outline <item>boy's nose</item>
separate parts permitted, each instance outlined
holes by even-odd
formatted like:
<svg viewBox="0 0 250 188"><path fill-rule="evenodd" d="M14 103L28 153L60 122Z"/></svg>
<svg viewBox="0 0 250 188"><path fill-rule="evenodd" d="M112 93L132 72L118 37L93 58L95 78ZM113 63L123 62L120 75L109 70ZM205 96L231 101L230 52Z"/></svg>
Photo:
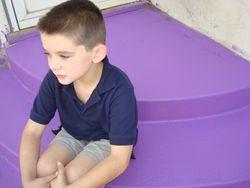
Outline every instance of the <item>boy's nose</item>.
<svg viewBox="0 0 250 188"><path fill-rule="evenodd" d="M52 62L52 60L49 64L50 68L53 70L60 70L61 68L61 67L60 63L56 62Z"/></svg>

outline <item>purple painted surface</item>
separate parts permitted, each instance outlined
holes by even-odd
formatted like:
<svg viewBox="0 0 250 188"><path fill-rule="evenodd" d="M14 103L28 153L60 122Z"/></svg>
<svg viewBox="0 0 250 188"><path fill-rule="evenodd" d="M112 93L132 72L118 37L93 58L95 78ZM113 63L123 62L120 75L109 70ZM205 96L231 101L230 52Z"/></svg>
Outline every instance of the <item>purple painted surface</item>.
<svg viewBox="0 0 250 188"><path fill-rule="evenodd" d="M250 106L233 113L222 116L197 120L184 121L180 122L165 122L141 123L139 126L140 135L138 145L135 152L137 160L132 162L129 168L120 178L113 182L114 185L126 185L128 179L133 182L133 186L147 185L148 187L165 186L173 187L178 186L204 185L224 183L249 177L250 171L249 156L250 158L250 142L249 138Z"/></svg>
<svg viewBox="0 0 250 188"><path fill-rule="evenodd" d="M12 188L21 187L20 182L15 180L20 180L18 170L14 173L13 170L19 167L19 161L18 157L19 153L19 147L21 136L22 131L27 120L29 115L30 109L34 98L35 97L22 87L22 86L15 78L7 68L2 68L0 71L0 84L1 88L0 93L0 158L8 159L8 163L4 160L0 160L0 187L8 187ZM51 123L50 123L45 131L44 136L42 139L41 153L44 150L49 142L53 137L52 133L49 131L53 128L57 127L59 124L58 115ZM13 176L13 182L6 181L8 176ZM6 171L6 166L10 165L9 169ZM18 178L14 174L18 174ZM14 182L16 182L14 187L13 184Z"/></svg>
<svg viewBox="0 0 250 188"><path fill-rule="evenodd" d="M1 155L1 151L0 153L0 186L6 188L19 188L21 184L21 178L19 173L16 169L16 168L11 165L8 160Z"/></svg>
<svg viewBox="0 0 250 188"><path fill-rule="evenodd" d="M9 34L7 36L7 40L9 44L13 44L18 42L23 41L29 38L39 35L39 33L35 30L33 31L32 31L28 33L22 35L12 36Z"/></svg>
<svg viewBox="0 0 250 188"><path fill-rule="evenodd" d="M250 188L250 141L249 137L250 125L250 64L213 41L187 28L168 17L143 5L124 9L105 17L107 28L107 43L109 50L109 58L111 63L121 68L127 73L134 84L138 103L140 121L139 125L139 139L135 151L137 160L132 160L130 166L122 175L106 186L111 188L154 187L185 188L190 187L209 188ZM41 42L38 34L9 48L8 52L12 65L12 72L6 68L0 70L0 141L0 185L6 187L10 186L7 182L9 176L14 176L15 187L20 187L18 170L12 170L18 168L18 152L22 130L28 117L31 105L42 78L48 69L46 58L42 55ZM57 116L48 126L42 140L42 152L53 137L49 130L59 124L59 120Z"/></svg>
<svg viewBox="0 0 250 188"><path fill-rule="evenodd" d="M145 7L140 7L137 11L132 11L122 14L116 14L106 18L107 32L107 42L109 58L111 63L121 68L127 73L134 84L139 108L139 120L144 121L189 119L192 118L215 115L219 113L224 113L250 104L249 86L250 80L250 64L210 39L199 34L187 28L166 16L155 11L154 9ZM36 93L39 87L41 80L48 69L46 57L42 53L41 41L39 36L35 36L23 42L11 47L7 51L13 64L13 71L24 84L32 93ZM191 111L185 109L195 109Z"/></svg>
<svg viewBox="0 0 250 188"><path fill-rule="evenodd" d="M118 186L125 187L145 185L150 187L161 186L168 187L186 185L212 184L225 183L229 182L239 180L249 177L250 169L249 161L250 153L249 127L250 117L250 107L246 107L235 112L224 115L211 118L178 122L159 122L139 123L139 130L140 132L138 144L135 150L137 160L133 160L131 164L124 174L119 178L111 183L108 187L114 187ZM0 85L6 84L5 89L0 95L6 100L1 100L0 106L8 107L9 106L15 106L15 112L23 115L16 115L15 118L1 118L0 125L2 126L7 124L10 126L0 130L0 138L4 138L2 141L12 150L17 154L19 142L23 125L28 115L30 96L15 80L7 69L0 69L1 74ZM43 145L43 149L52 137L51 133L46 129ZM12 108L6 108L4 111L1 107L1 113L2 117L8 117L10 113L14 114ZM6 134L6 128L10 128L10 134ZM3 101L8 101L8 106L5 102ZM5 177L0 176L0 180ZM5 170L1 168L2 173ZM19 163L15 162L16 166ZM55 126L59 124L54 123Z"/></svg>

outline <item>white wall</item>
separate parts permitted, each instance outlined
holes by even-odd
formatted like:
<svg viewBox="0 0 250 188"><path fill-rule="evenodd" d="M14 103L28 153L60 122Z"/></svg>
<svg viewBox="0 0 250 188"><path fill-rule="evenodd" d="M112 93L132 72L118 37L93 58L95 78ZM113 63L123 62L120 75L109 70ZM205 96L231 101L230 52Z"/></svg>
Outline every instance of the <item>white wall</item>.
<svg viewBox="0 0 250 188"><path fill-rule="evenodd" d="M4 10L3 5L1 0L0 1L0 40L3 41L4 41L5 38L2 32L1 31L1 30L5 30L5 26L6 24L9 29L9 27L6 16Z"/></svg>
<svg viewBox="0 0 250 188"><path fill-rule="evenodd" d="M152 0L153 4L157 4L157 7L164 11L169 15L177 20L194 29L208 36L213 39L247 59L250 60L250 1L248 0L184 0Z"/></svg>

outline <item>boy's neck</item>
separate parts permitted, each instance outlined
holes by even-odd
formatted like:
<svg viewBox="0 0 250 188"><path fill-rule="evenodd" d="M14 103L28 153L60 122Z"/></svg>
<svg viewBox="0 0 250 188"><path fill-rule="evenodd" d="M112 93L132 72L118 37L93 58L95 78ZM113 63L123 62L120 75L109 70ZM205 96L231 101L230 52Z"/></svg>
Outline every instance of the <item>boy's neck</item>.
<svg viewBox="0 0 250 188"><path fill-rule="evenodd" d="M74 85L83 88L83 87L91 90L92 89L94 89L98 84L101 78L103 69L103 61L96 64L93 64L88 73L79 79L75 81L74 80Z"/></svg>

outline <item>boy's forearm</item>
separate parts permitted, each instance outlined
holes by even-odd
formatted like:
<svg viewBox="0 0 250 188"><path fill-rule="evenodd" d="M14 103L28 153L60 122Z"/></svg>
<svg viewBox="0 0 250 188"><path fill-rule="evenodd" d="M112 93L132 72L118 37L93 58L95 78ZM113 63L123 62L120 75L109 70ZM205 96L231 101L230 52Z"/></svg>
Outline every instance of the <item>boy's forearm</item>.
<svg viewBox="0 0 250 188"><path fill-rule="evenodd" d="M22 178L23 183L24 183L32 179L36 178L37 164L38 157L39 155L40 143L40 139L38 136L34 135L31 133L23 132L21 141L20 150L20 166Z"/></svg>
<svg viewBox="0 0 250 188"><path fill-rule="evenodd" d="M123 162L122 162L115 156L111 155L105 159L97 165L86 174L71 184L66 187L71 188L77 188L81 187L85 188L93 187L91 188L99 187L110 182L111 181L121 174L123 172L124 172L128 165Z"/></svg>

